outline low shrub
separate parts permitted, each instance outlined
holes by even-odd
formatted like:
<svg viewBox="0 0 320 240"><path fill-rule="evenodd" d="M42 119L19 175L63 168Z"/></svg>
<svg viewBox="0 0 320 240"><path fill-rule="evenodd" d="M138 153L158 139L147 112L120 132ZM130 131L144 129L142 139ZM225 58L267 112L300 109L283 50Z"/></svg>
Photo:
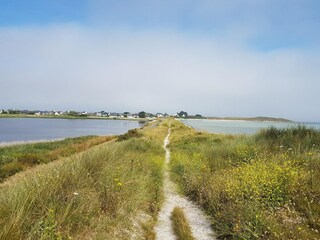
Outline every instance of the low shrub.
<svg viewBox="0 0 320 240"><path fill-rule="evenodd" d="M138 129L132 129L130 130L126 133L118 136L118 137L117 141L123 141L133 138L138 138L142 136L142 135L139 131Z"/></svg>

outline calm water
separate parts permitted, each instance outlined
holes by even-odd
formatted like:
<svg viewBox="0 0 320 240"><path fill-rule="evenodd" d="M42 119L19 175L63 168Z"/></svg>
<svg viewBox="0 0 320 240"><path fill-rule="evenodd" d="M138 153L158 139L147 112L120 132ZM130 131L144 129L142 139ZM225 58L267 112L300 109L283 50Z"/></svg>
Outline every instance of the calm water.
<svg viewBox="0 0 320 240"><path fill-rule="evenodd" d="M294 123L272 122L262 122L250 121L228 120L219 120L195 119L197 120L190 119L182 120L182 122L198 130L206 131L212 133L238 134L253 134L259 131L260 129L265 128L272 126L279 128L283 128L298 125L298 123ZM320 130L320 123L302 123L307 126L315 128Z"/></svg>
<svg viewBox="0 0 320 240"><path fill-rule="evenodd" d="M119 120L105 120L59 119L24 118L0 118L0 143L6 142L6 143L10 142L31 141L45 140L60 139L68 137L74 137L88 135L113 135L125 133L130 129L141 127L143 125L137 121Z"/></svg>

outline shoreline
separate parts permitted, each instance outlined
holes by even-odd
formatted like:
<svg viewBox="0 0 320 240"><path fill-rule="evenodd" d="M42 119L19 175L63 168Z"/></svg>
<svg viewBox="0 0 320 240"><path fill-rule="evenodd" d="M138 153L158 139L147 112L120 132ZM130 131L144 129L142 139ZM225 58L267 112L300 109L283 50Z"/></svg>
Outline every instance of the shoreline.
<svg viewBox="0 0 320 240"><path fill-rule="evenodd" d="M263 120L255 120L237 119L227 119L219 118L211 119L213 118L199 119L191 119L185 118L187 119L176 119L179 120L189 120L193 121L193 120L197 121L204 120L210 121L225 122L244 122L251 123L249 122L264 123L281 123L294 124L298 122L290 121L281 121Z"/></svg>
<svg viewBox="0 0 320 240"><path fill-rule="evenodd" d="M61 141L67 138L58 138L56 139L48 139L32 140L22 140L20 141L0 142L0 148L3 147L8 147L18 145L32 144L37 143L45 143L50 142Z"/></svg>
<svg viewBox="0 0 320 240"><path fill-rule="evenodd" d="M144 121L146 122L154 120L154 119L143 118L139 118L111 117L112 118L108 117L88 116L86 117L76 116L49 116L51 115L45 116L32 115L18 114L0 114L0 118L7 119L13 118L11 119L20 118L27 118L34 119L32 118L45 119L67 119L74 120L78 119L83 120L123 120L140 121Z"/></svg>
<svg viewBox="0 0 320 240"><path fill-rule="evenodd" d="M288 119L281 118L265 117L253 117L249 118L235 117L208 117L205 119L212 120L224 120L233 121L237 121L260 122L281 122L290 123L294 123L296 122Z"/></svg>

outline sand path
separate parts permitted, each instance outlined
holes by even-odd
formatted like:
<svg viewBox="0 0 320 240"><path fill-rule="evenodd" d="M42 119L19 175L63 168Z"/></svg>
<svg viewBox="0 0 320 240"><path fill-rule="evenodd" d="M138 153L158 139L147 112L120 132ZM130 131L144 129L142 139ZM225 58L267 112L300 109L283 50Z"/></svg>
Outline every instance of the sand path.
<svg viewBox="0 0 320 240"><path fill-rule="evenodd" d="M168 148L170 134L171 130L169 128L168 133L164 141L165 157L164 187L164 193L165 201L160 212L159 213L157 225L155 227L156 239L161 240L172 240L177 238L174 234L170 217L172 212L175 207L179 207L183 210L186 217L190 226L192 233L195 238L199 240L204 240L215 239L214 234L210 226L210 223L208 219L199 207L185 197L178 194L177 190L177 186L170 180L169 173L168 169L170 161L170 151Z"/></svg>

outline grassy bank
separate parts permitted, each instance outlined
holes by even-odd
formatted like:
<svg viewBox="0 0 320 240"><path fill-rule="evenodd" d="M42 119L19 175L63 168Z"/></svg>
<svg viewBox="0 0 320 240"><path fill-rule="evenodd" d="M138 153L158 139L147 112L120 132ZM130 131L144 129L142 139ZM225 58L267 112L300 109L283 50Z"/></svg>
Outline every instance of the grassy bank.
<svg viewBox="0 0 320 240"><path fill-rule="evenodd" d="M152 217L156 216L161 198L163 151L162 142L168 129L161 124L153 129L139 130L139 134L132 136L122 141L105 143L68 159L55 161L49 164L36 167L31 171L24 172L23 177L13 177L0 186L0 239L126 239L134 235L142 238L146 236L152 238ZM140 229L140 221L145 222L142 228L145 232Z"/></svg>
<svg viewBox="0 0 320 240"><path fill-rule="evenodd" d="M171 166L173 177L179 184L184 193L203 206L212 219L213 225L220 239L319 239L320 223L320 155L319 151L320 141L320 133L314 130L301 127L290 129L278 130L273 128L265 130L254 136L229 136L200 133L186 127L179 122L175 122L172 133L171 144Z"/></svg>
<svg viewBox="0 0 320 240"><path fill-rule="evenodd" d="M19 172L23 171L32 167L36 165L50 162L63 157L67 157L79 152L84 151L94 146L110 140L114 137L90 136L85 137L69 138L59 141L48 142L44 142L29 144L25 144L2 147L0 147L0 182L9 177Z"/></svg>

